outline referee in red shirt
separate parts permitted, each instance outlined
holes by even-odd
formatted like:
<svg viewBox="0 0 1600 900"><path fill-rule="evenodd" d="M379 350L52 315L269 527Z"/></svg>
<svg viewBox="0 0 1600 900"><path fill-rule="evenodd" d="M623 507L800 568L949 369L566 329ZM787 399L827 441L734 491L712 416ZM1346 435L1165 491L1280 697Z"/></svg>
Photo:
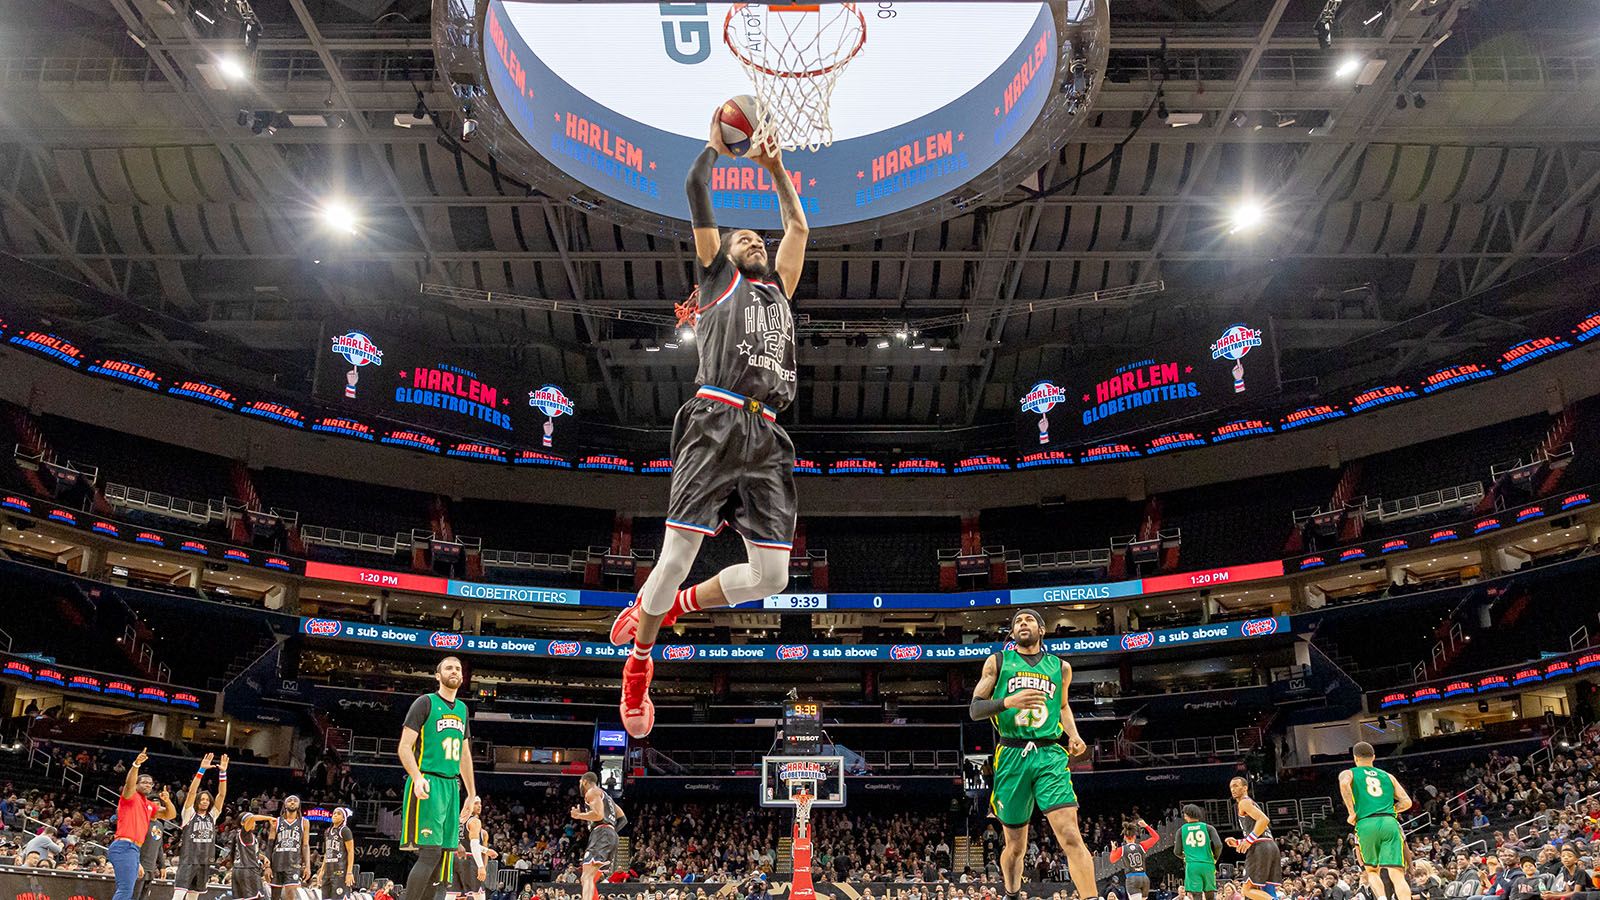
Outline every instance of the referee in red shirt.
<svg viewBox="0 0 1600 900"><path fill-rule="evenodd" d="M170 820L176 818L177 812L166 789L160 792L160 804L148 798L154 787L153 777L140 771L147 758L147 751L141 750L127 774L118 803L115 839L107 850L107 858L113 867L116 885L113 900L131 900L140 875L141 847L149 837L152 819Z"/></svg>

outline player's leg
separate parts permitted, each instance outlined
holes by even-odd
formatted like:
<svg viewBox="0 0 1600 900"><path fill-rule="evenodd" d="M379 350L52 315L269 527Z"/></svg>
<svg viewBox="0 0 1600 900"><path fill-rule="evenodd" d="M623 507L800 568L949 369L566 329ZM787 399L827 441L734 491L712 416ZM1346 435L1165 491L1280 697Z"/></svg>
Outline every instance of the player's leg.
<svg viewBox="0 0 1600 900"><path fill-rule="evenodd" d="M599 877L600 868L597 864L587 863L582 867L581 886L581 900L597 900L598 896L597 884Z"/></svg>
<svg viewBox="0 0 1600 900"><path fill-rule="evenodd" d="M1069 873L1081 900L1098 897L1093 860L1081 836L1078 825L1078 813L1074 800L1074 805L1051 808L1046 807L1046 817L1067 860ZM1041 797L1041 807L1046 805Z"/></svg>
<svg viewBox="0 0 1600 900"><path fill-rule="evenodd" d="M1382 871L1388 875L1390 883L1393 887L1392 895L1397 900L1411 900L1412 894L1406 875L1404 867L1396 866L1385 866Z"/></svg>
<svg viewBox="0 0 1600 900"><path fill-rule="evenodd" d="M1379 867L1375 866L1365 866L1363 873L1364 879L1371 890L1376 900L1386 900L1388 893L1385 888Z"/></svg>
<svg viewBox="0 0 1600 900"><path fill-rule="evenodd" d="M1064 747L1048 747L1032 751L1024 761L1034 770L1034 794L1038 807L1043 811L1055 834L1060 848L1066 857L1070 876L1082 900L1098 896L1092 856L1082 838L1078 823L1077 800L1069 768L1070 759Z"/></svg>
<svg viewBox="0 0 1600 900"><path fill-rule="evenodd" d="M423 773L428 782L428 797L418 800L409 790L404 807L411 815L402 839L416 845L417 858L407 877L405 897L409 900L434 900L438 884L450 884L453 856L451 844L457 835L455 823L459 808L457 783L455 779L445 779Z"/></svg>
<svg viewBox="0 0 1600 900"><path fill-rule="evenodd" d="M1017 826L1003 824L1004 842L999 860L1005 894L1008 898L1015 897L1022 887L1023 866L1027 845L1029 828L1027 824Z"/></svg>

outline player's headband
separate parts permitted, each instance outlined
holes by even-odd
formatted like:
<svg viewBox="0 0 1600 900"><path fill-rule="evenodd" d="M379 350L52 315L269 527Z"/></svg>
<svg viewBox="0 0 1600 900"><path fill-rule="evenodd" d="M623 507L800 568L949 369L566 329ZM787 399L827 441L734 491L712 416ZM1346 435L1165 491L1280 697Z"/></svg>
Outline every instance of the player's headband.
<svg viewBox="0 0 1600 900"><path fill-rule="evenodd" d="M1039 628L1043 628L1045 620L1043 616L1037 611L1031 608L1025 608L1015 611L1010 621L1012 627L1014 628L1018 618L1025 615L1033 617Z"/></svg>

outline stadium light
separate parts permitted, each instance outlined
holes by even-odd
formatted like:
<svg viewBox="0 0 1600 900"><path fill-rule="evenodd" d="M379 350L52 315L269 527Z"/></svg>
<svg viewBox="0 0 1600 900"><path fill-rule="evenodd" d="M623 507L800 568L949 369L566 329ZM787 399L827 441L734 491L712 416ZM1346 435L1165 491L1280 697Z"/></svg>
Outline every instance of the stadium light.
<svg viewBox="0 0 1600 900"><path fill-rule="evenodd" d="M333 230L348 234L355 234L357 229L357 217L355 212L348 202L338 199L334 199L325 203L322 208L321 213L324 223Z"/></svg>
<svg viewBox="0 0 1600 900"><path fill-rule="evenodd" d="M695 333L692 327L686 325L679 328L678 333L678 338L681 343L693 343L695 339Z"/></svg>
<svg viewBox="0 0 1600 900"><path fill-rule="evenodd" d="M1340 64L1336 70L1336 77L1342 79L1346 79L1354 76L1360 69L1362 65L1362 60L1358 57L1352 56L1344 59Z"/></svg>
<svg viewBox="0 0 1600 900"><path fill-rule="evenodd" d="M1231 211L1229 233L1252 232L1258 229L1266 219L1266 209L1259 200L1252 198L1247 198L1238 202Z"/></svg>
<svg viewBox="0 0 1600 900"><path fill-rule="evenodd" d="M247 77L247 71L242 62L236 56L228 55L217 58L217 70L230 81L239 82L244 81Z"/></svg>

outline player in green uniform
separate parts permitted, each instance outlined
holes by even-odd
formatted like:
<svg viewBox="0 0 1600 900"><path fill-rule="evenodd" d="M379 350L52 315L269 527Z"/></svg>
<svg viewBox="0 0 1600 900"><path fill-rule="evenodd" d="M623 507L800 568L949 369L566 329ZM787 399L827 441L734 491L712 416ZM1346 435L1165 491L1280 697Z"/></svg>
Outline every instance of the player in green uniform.
<svg viewBox="0 0 1600 900"><path fill-rule="evenodd" d="M1213 826L1203 821L1204 812L1197 804L1186 804L1182 810L1184 824L1179 827L1174 846L1174 852L1185 864L1183 889L1191 900L1214 900L1216 889L1216 870L1223 844L1219 834Z"/></svg>
<svg viewBox="0 0 1600 900"><path fill-rule="evenodd" d="M437 691L417 698L407 712L399 743L398 758L407 775L402 810L402 849L416 849L418 857L406 881L406 900L433 900L436 886L452 882L454 852L459 839L459 822L469 816L476 798L474 770L470 753L470 715L464 702L456 696L463 682L463 667L458 657L443 658L436 666ZM462 803L457 778L465 785L467 800Z"/></svg>
<svg viewBox="0 0 1600 900"><path fill-rule="evenodd" d="M1098 898L1092 858L1079 832L1077 802L1069 769L1069 757L1087 752L1066 699L1072 668L1058 657L1044 653L1041 643L1044 626L1044 617L1030 608L1013 613L1010 632L1016 647L988 657L968 711L974 722L990 718L998 734L990 808L1004 827L1005 843L1000 862L1008 900L1017 900L1029 827L1035 808L1043 812L1067 858L1069 871L1080 900Z"/></svg>
<svg viewBox="0 0 1600 900"><path fill-rule="evenodd" d="M1362 741L1352 747L1354 767L1339 773L1339 786L1348 814L1347 821L1355 827L1361 861L1365 869L1367 882L1377 900L1385 900L1389 895L1382 876L1386 872L1395 900L1411 900L1411 891L1405 876L1405 840L1396 815L1412 807L1412 799L1393 776L1373 766L1375 751L1370 743Z"/></svg>

